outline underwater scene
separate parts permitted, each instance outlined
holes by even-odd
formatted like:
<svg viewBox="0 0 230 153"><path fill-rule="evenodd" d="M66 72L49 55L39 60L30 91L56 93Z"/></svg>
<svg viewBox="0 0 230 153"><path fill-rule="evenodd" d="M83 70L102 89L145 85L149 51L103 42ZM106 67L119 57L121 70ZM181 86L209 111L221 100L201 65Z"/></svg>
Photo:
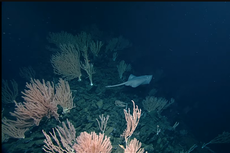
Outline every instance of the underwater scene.
<svg viewBox="0 0 230 153"><path fill-rule="evenodd" d="M89 2L2 2L2 89L1 110L2 152L7 153L152 153L230 153L230 2L102 2Z"/></svg>

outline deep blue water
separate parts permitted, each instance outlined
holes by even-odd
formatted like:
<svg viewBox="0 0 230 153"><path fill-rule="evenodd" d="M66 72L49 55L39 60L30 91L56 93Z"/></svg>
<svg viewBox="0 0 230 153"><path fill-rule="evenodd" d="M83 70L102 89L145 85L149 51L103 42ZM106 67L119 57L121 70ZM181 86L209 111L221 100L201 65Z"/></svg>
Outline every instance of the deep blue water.
<svg viewBox="0 0 230 153"><path fill-rule="evenodd" d="M19 75L19 68L30 66L34 68L39 79L50 79L54 75L50 62L51 52L46 50L46 46L49 45L46 38L49 32L58 32L65 31L74 35L94 25L104 34L99 38L105 42L112 37L117 37L121 35L132 43L131 47L119 53L118 60L124 60L132 65L132 73L139 75L153 74L157 70L163 70L164 77L157 82L152 81L147 89L143 87L133 89L128 87L126 92L131 93L145 97L151 88L155 88L159 90L159 96L170 98L175 98L176 103L172 108L178 119L186 125L199 142L207 142L223 132L226 131L230 132L230 39L230 2L2 2L2 79L10 80L15 79L19 84L20 91L24 90L25 82ZM226 153L230 152L229 145L221 144L213 144L208 146L217 153ZM106 66L107 63L100 62L97 67ZM186 107L192 108L189 112L183 113ZM164 112L167 117L167 110Z"/></svg>

